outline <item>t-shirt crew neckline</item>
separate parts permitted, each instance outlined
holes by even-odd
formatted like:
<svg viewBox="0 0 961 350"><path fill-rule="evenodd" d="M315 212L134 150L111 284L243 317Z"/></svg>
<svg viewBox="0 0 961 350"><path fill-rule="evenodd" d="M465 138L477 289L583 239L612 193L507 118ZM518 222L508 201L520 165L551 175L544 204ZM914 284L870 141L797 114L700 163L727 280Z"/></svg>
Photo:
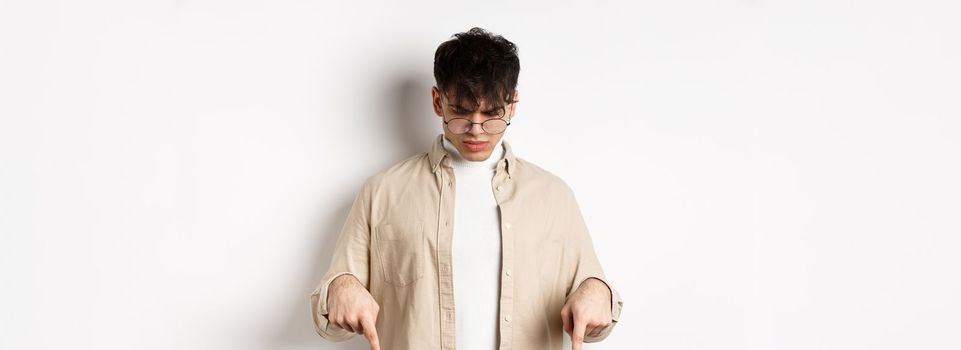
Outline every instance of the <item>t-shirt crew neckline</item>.
<svg viewBox="0 0 961 350"><path fill-rule="evenodd" d="M485 170L491 171L495 169L499 160L503 158L504 152L502 144L503 144L504 137L502 136L495 145L489 157L485 160L475 161L468 160L463 158L455 146L445 136L443 139L443 145L445 149L450 156L451 160L451 166L458 169Z"/></svg>

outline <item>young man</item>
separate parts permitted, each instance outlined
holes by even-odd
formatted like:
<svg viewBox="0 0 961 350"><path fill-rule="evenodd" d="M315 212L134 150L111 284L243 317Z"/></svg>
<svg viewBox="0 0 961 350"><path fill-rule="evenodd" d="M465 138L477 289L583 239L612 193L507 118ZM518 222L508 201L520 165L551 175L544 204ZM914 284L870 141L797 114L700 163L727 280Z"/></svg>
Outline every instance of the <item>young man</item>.
<svg viewBox="0 0 961 350"><path fill-rule="evenodd" d="M429 151L406 159L366 179L351 208L337 242L329 269L309 297L316 333L331 341L342 341L362 333L375 349L403 350L412 349L562 349L563 331L570 335L574 349L580 349L582 342L597 342L607 337L616 323L624 301L607 283L573 193L563 180L532 163L516 156L503 136L515 115L519 61L515 44L478 28L473 28L440 45L435 53L434 72L437 85L431 91L434 111L442 120L443 134L438 134Z"/></svg>

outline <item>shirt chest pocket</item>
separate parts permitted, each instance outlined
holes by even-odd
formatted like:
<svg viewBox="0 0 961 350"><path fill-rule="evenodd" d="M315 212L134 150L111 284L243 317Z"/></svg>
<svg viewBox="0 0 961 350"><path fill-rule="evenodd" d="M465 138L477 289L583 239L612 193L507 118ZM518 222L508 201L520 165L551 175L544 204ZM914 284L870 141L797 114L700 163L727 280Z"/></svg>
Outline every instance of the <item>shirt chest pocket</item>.
<svg viewBox="0 0 961 350"><path fill-rule="evenodd" d="M418 220L408 223L386 223L375 227L373 231L372 245L380 265L384 280L391 285L404 286L410 284L422 277L424 272L425 238L423 221Z"/></svg>

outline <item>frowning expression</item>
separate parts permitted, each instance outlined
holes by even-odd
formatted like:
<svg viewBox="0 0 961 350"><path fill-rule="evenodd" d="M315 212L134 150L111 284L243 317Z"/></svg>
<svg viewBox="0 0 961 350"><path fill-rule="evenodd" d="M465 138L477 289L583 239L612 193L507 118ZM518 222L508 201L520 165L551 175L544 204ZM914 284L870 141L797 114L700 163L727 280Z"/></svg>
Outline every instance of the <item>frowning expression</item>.
<svg viewBox="0 0 961 350"><path fill-rule="evenodd" d="M490 157L494 147L503 136L505 132L495 133L488 133L481 124L488 120L500 118L506 121L513 120L518 93L516 89L514 95L515 102L499 107L494 107L482 99L476 109L472 109L468 102L464 101L456 102L444 95L443 96L435 85L432 90L433 107L436 113L442 120L444 135L455 147L466 160L475 161L485 160ZM451 130L451 124L444 124L443 121L450 121L456 118L464 118L474 123L469 126L467 132L458 134Z"/></svg>

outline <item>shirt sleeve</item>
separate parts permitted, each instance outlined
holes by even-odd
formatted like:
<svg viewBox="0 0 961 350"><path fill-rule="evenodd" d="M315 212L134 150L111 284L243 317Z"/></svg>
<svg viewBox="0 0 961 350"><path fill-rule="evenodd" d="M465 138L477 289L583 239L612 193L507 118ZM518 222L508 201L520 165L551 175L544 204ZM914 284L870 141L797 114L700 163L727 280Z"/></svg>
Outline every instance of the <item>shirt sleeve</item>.
<svg viewBox="0 0 961 350"><path fill-rule="evenodd" d="M611 307L612 323L605 327L595 330L596 334L592 336L585 334L584 341L589 343L602 341L609 335L618 322L623 304L623 300L606 278L593 246L592 240L580 209L573 192L568 185L562 183L563 200L560 200L562 210L558 218L561 220L561 226L569 229L566 250L573 258L573 278L569 281L566 299L585 281L590 278L595 278L607 285L611 293Z"/></svg>
<svg viewBox="0 0 961 350"><path fill-rule="evenodd" d="M369 288L370 219L371 199L370 179L368 179L354 199L345 222L337 239L329 268L309 296L310 309L316 332L325 339L338 342L348 340L357 334L329 323L327 302L329 285L334 279L345 274L350 274L357 278L364 286Z"/></svg>

